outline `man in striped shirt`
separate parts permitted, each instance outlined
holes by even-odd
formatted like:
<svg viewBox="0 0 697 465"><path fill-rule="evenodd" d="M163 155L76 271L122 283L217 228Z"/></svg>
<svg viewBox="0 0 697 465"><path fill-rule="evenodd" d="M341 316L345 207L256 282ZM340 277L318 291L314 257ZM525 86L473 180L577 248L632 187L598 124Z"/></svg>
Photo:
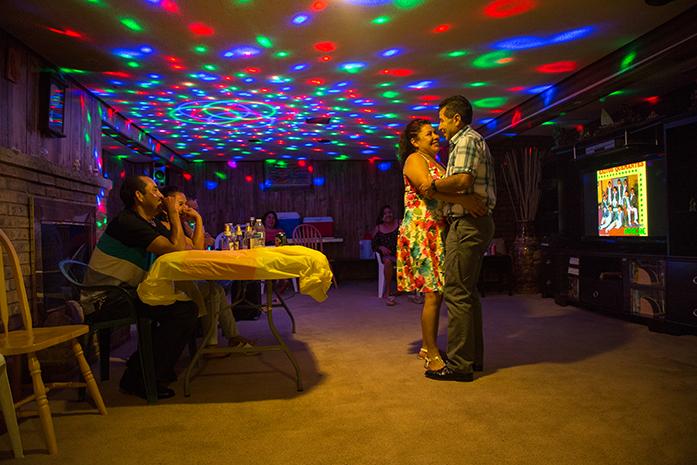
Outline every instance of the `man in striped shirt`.
<svg viewBox="0 0 697 465"><path fill-rule="evenodd" d="M113 285L122 287L132 296L137 306L137 312L153 320L152 340L158 398L168 398L174 396L174 391L165 386L176 378L174 367L183 349L193 333L197 319L197 308L193 302L178 302L164 306L149 306L140 301L135 291L139 283L143 280L155 256L186 249L186 240L177 210L176 199L172 197L164 198L153 179L143 176L132 176L124 179L120 192L120 197L125 207L116 217L112 218L92 253L85 279L86 285ZM81 299L88 323L124 318L130 315L127 299L120 291L102 292L84 293ZM127 367L120 381L120 388L127 393L145 397L145 392L139 355L137 350L129 359ZM163 210L168 213L170 221L169 230L154 218Z"/></svg>
<svg viewBox="0 0 697 465"><path fill-rule="evenodd" d="M475 217L458 204L446 204L444 211L448 226L445 232L445 275L444 298L448 308L448 341L447 350L448 360L446 366L439 370L427 370L425 376L435 380L473 381L473 372L483 370L483 347L481 303L477 287L483 256L493 236L494 224L491 215L496 203L496 186L493 162L488 146L482 136L471 128L472 106L465 97L457 95L444 99L439 106L439 128L449 142L449 155L445 177L433 181L429 187L424 186L427 197L435 192L477 194L483 198L487 207L487 215Z"/></svg>

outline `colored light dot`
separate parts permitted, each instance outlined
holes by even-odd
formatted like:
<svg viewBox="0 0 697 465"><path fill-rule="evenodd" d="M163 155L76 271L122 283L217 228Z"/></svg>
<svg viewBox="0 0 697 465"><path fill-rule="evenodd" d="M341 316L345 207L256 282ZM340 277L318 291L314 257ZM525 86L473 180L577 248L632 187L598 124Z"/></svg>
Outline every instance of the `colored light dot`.
<svg viewBox="0 0 697 465"><path fill-rule="evenodd" d="M489 84L485 82L473 82L468 84L468 87L481 87L488 86Z"/></svg>
<svg viewBox="0 0 697 465"><path fill-rule="evenodd" d="M314 48L319 51L324 52L331 52L335 50L336 48L335 44L332 42L327 42L319 42L314 44Z"/></svg>
<svg viewBox="0 0 697 465"><path fill-rule="evenodd" d="M620 64L620 68L621 70L625 70L632 64L635 59L637 55L635 51L632 51L624 57L623 58Z"/></svg>
<svg viewBox="0 0 697 465"><path fill-rule="evenodd" d="M207 46L203 45L196 45L193 50L197 53L202 54L207 53L209 49L208 48Z"/></svg>
<svg viewBox="0 0 697 465"><path fill-rule="evenodd" d="M421 5L424 1L425 0L394 0L394 4L397 8L404 9L412 9L417 7Z"/></svg>
<svg viewBox="0 0 697 465"><path fill-rule="evenodd" d="M469 52L465 50L455 50L457 51L452 51L447 53L446 56L450 57L451 58L455 58L465 56L469 54Z"/></svg>
<svg viewBox="0 0 697 465"><path fill-rule="evenodd" d="M120 21L124 26L130 30L137 32L139 32L143 30L142 26L135 20L131 18L122 18Z"/></svg>
<svg viewBox="0 0 697 465"><path fill-rule="evenodd" d="M490 97L481 99L472 102L472 105L479 108L496 108L501 106L505 104L508 98L505 97Z"/></svg>
<svg viewBox="0 0 697 465"><path fill-rule="evenodd" d="M322 0L317 0L312 3L311 9L314 11L320 11L324 10L327 6L327 5L326 1Z"/></svg>
<svg viewBox="0 0 697 465"><path fill-rule="evenodd" d="M391 18L387 16L381 16L374 18L371 22L374 24L385 24L389 22L390 22Z"/></svg>
<svg viewBox="0 0 697 465"><path fill-rule="evenodd" d="M446 32L451 29L451 25L447 24L443 24L435 27L432 31L434 33L441 33Z"/></svg>
<svg viewBox="0 0 697 465"><path fill-rule="evenodd" d="M480 56L475 59L472 63L473 66L477 68L492 68L504 64L500 61L510 57L510 52L503 50L492 52Z"/></svg>
<svg viewBox="0 0 697 465"><path fill-rule="evenodd" d="M196 35L205 36L209 36L214 34L214 29L211 27L203 23L197 22L198 23L193 23L188 26L191 32Z"/></svg>
<svg viewBox="0 0 697 465"><path fill-rule="evenodd" d="M141 65L137 62L133 61L129 61L128 63L127 61L127 66L131 67L132 68L139 68L140 66Z"/></svg>
<svg viewBox="0 0 697 465"><path fill-rule="evenodd" d="M382 92L382 96L386 98L394 98L400 95L399 94L399 93L395 91L387 91L383 93Z"/></svg>
<svg viewBox="0 0 697 465"><path fill-rule="evenodd" d="M273 43L268 37L262 36L257 36L256 38L257 42L260 45L265 48L269 48L273 47Z"/></svg>
<svg viewBox="0 0 697 465"><path fill-rule="evenodd" d="M218 69L219 68L215 65L211 64L205 64L207 65L203 65L203 68L209 71L214 71Z"/></svg>
<svg viewBox="0 0 697 465"><path fill-rule="evenodd" d="M291 20L293 24L300 25L305 23L310 20L310 16L306 14L297 14Z"/></svg>
<svg viewBox="0 0 697 465"><path fill-rule="evenodd" d="M277 58L285 58L291 55L290 54L288 51L279 51L274 54L274 56Z"/></svg>

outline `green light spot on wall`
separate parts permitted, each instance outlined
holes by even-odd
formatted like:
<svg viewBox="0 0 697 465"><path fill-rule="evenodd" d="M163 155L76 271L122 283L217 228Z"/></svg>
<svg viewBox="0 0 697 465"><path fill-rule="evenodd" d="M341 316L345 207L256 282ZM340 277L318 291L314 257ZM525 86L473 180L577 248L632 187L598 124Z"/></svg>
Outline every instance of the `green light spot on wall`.
<svg viewBox="0 0 697 465"><path fill-rule="evenodd" d="M135 32L141 32L143 29L137 21L131 18L123 18L119 21L127 28Z"/></svg>
<svg viewBox="0 0 697 465"><path fill-rule="evenodd" d="M423 4L424 0L394 0L394 4L397 8L404 9L412 9L417 7Z"/></svg>
<svg viewBox="0 0 697 465"><path fill-rule="evenodd" d="M623 90L617 90L612 92L607 95L608 97L621 95L625 94L625 91Z"/></svg>
<svg viewBox="0 0 697 465"><path fill-rule="evenodd" d="M67 74L86 74L87 72L88 71L78 69L70 68L60 68L60 72Z"/></svg>
<svg viewBox="0 0 697 465"><path fill-rule="evenodd" d="M211 64L205 64L207 65L203 65L203 68L206 70L211 71L215 71L219 68L215 65Z"/></svg>
<svg viewBox="0 0 697 465"><path fill-rule="evenodd" d="M393 91L387 91L383 93L382 92L382 96L386 98L390 98L391 99L399 96L399 92Z"/></svg>
<svg viewBox="0 0 697 465"><path fill-rule="evenodd" d="M482 55L476 58L472 63L473 66L477 68L492 68L502 66L512 61L510 51L501 50Z"/></svg>
<svg viewBox="0 0 697 465"><path fill-rule="evenodd" d="M637 55L635 51L632 51L623 58L620 64L620 69L623 71L630 67Z"/></svg>
<svg viewBox="0 0 697 465"><path fill-rule="evenodd" d="M138 62L132 61L130 61L126 63L127 65L128 66L132 68L139 68L141 66Z"/></svg>
<svg viewBox="0 0 697 465"><path fill-rule="evenodd" d="M374 18L371 22L374 24L385 24L389 22L390 22L391 18L388 16L381 16Z"/></svg>
<svg viewBox="0 0 697 465"><path fill-rule="evenodd" d="M257 36L256 39L258 44L265 48L269 48L273 47L273 42L268 37L262 36Z"/></svg>
<svg viewBox="0 0 697 465"><path fill-rule="evenodd" d="M290 54L288 51L279 51L274 54L274 57L279 58L285 58L291 55Z"/></svg>
<svg viewBox="0 0 697 465"><path fill-rule="evenodd" d="M222 180L227 180L227 176L225 173L218 171L217 170L214 174L216 177Z"/></svg>
<svg viewBox="0 0 697 465"><path fill-rule="evenodd" d="M205 161L202 159L195 159L191 161L194 163L202 163Z"/></svg>
<svg viewBox="0 0 697 465"><path fill-rule="evenodd" d="M473 101L472 104L474 107L481 108L496 108L501 106L505 104L508 98L505 97L489 97Z"/></svg>
<svg viewBox="0 0 697 465"><path fill-rule="evenodd" d="M265 163L270 164L275 164L276 162L276 160L274 159L267 159L266 158Z"/></svg>
<svg viewBox="0 0 697 465"><path fill-rule="evenodd" d="M338 155L338 156L334 158L337 160L344 160L349 159L349 156L348 156L344 154L340 155Z"/></svg>
<svg viewBox="0 0 697 465"><path fill-rule="evenodd" d="M208 52L208 47L204 45L198 45L193 48L194 52L195 52L199 54L204 54Z"/></svg>
<svg viewBox="0 0 697 465"><path fill-rule="evenodd" d="M450 58L455 58L464 56L469 55L470 52L466 50L457 50L446 53L446 56Z"/></svg>
<svg viewBox="0 0 697 465"><path fill-rule="evenodd" d="M84 136L85 142L88 144L90 144L91 140L90 136L88 135L90 134L85 133Z"/></svg>
<svg viewBox="0 0 697 465"><path fill-rule="evenodd" d="M547 126L556 125L557 123L553 121L546 121L541 124L543 126Z"/></svg>
<svg viewBox="0 0 697 465"><path fill-rule="evenodd" d="M379 84L378 83L377 87L389 87L393 85L393 83L391 82L384 82Z"/></svg>
<svg viewBox="0 0 697 465"><path fill-rule="evenodd" d="M489 84L489 83L479 81L481 82L473 82L466 85L469 87L474 87L472 88L488 86Z"/></svg>

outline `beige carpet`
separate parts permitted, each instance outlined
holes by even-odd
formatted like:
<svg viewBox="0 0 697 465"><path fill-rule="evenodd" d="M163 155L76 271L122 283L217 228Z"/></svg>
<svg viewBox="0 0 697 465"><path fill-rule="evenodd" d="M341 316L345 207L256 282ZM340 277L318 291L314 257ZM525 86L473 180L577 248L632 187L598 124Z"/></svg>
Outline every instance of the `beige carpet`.
<svg viewBox="0 0 697 465"><path fill-rule="evenodd" d="M27 455L24 464L349 464L697 464L697 337L651 333L646 327L573 308L556 306L552 300L536 297L491 295L485 298L486 370L474 383L446 383L427 380L415 355L420 343L418 319L419 307L400 297L398 306L388 308L376 299L374 282L343 283L322 305L300 295L288 300L298 323L297 335L291 335L288 318L283 311L274 311L276 322L301 364L306 391L296 392L291 365L282 353L272 352L257 356L237 356L209 362L202 375L194 380L192 397L184 398L181 384L176 382L177 396L153 406L118 392L117 385L122 366L112 364L113 378L102 387L109 414L102 418L64 393L51 406L58 412L54 417L60 455L47 457L37 419L23 420L20 427ZM261 342L272 341L264 320L239 323L242 333ZM9 439L3 435L1 458L10 459ZM446 311L443 307L442 332L444 336Z"/></svg>

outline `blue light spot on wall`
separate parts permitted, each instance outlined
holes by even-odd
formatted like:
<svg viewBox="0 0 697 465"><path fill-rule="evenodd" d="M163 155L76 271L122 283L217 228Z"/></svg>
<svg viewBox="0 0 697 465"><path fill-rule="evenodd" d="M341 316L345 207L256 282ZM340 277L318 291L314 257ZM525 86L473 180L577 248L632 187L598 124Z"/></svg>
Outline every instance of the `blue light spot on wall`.
<svg viewBox="0 0 697 465"><path fill-rule="evenodd" d="M594 30L594 26L588 26L579 28L566 31L556 35L551 38L551 42L557 43L569 41L579 39L591 34Z"/></svg>
<svg viewBox="0 0 697 465"><path fill-rule="evenodd" d="M381 162L377 164L377 167L379 171L387 171L391 168L392 164L392 162L386 161L385 162Z"/></svg>
<svg viewBox="0 0 697 465"><path fill-rule="evenodd" d="M431 87L435 81L425 80L408 85L408 88L418 90L425 89Z"/></svg>
<svg viewBox="0 0 697 465"><path fill-rule="evenodd" d="M401 53L401 50L397 48L391 48L393 49L389 49L382 52L379 54L383 57L390 57L398 55Z"/></svg>
<svg viewBox="0 0 697 465"><path fill-rule="evenodd" d="M507 50L520 50L540 47L548 44L548 41L542 38L534 36L523 36L519 37L516 37L497 42L492 46L495 48Z"/></svg>
<svg viewBox="0 0 697 465"><path fill-rule="evenodd" d="M549 85L541 85L539 86L531 87L526 90L527 93L536 95L541 93L551 88L553 86Z"/></svg>
<svg viewBox="0 0 697 465"><path fill-rule="evenodd" d="M294 24L299 25L307 23L309 21L310 17L309 15L302 13L303 14L298 14L293 17L292 22Z"/></svg>
<svg viewBox="0 0 697 465"><path fill-rule="evenodd" d="M293 71L300 71L304 70L308 68L308 65L306 64L297 64L290 69Z"/></svg>
<svg viewBox="0 0 697 465"><path fill-rule="evenodd" d="M321 177L315 177L313 180L313 184L316 186L323 186L325 183L325 178Z"/></svg>

